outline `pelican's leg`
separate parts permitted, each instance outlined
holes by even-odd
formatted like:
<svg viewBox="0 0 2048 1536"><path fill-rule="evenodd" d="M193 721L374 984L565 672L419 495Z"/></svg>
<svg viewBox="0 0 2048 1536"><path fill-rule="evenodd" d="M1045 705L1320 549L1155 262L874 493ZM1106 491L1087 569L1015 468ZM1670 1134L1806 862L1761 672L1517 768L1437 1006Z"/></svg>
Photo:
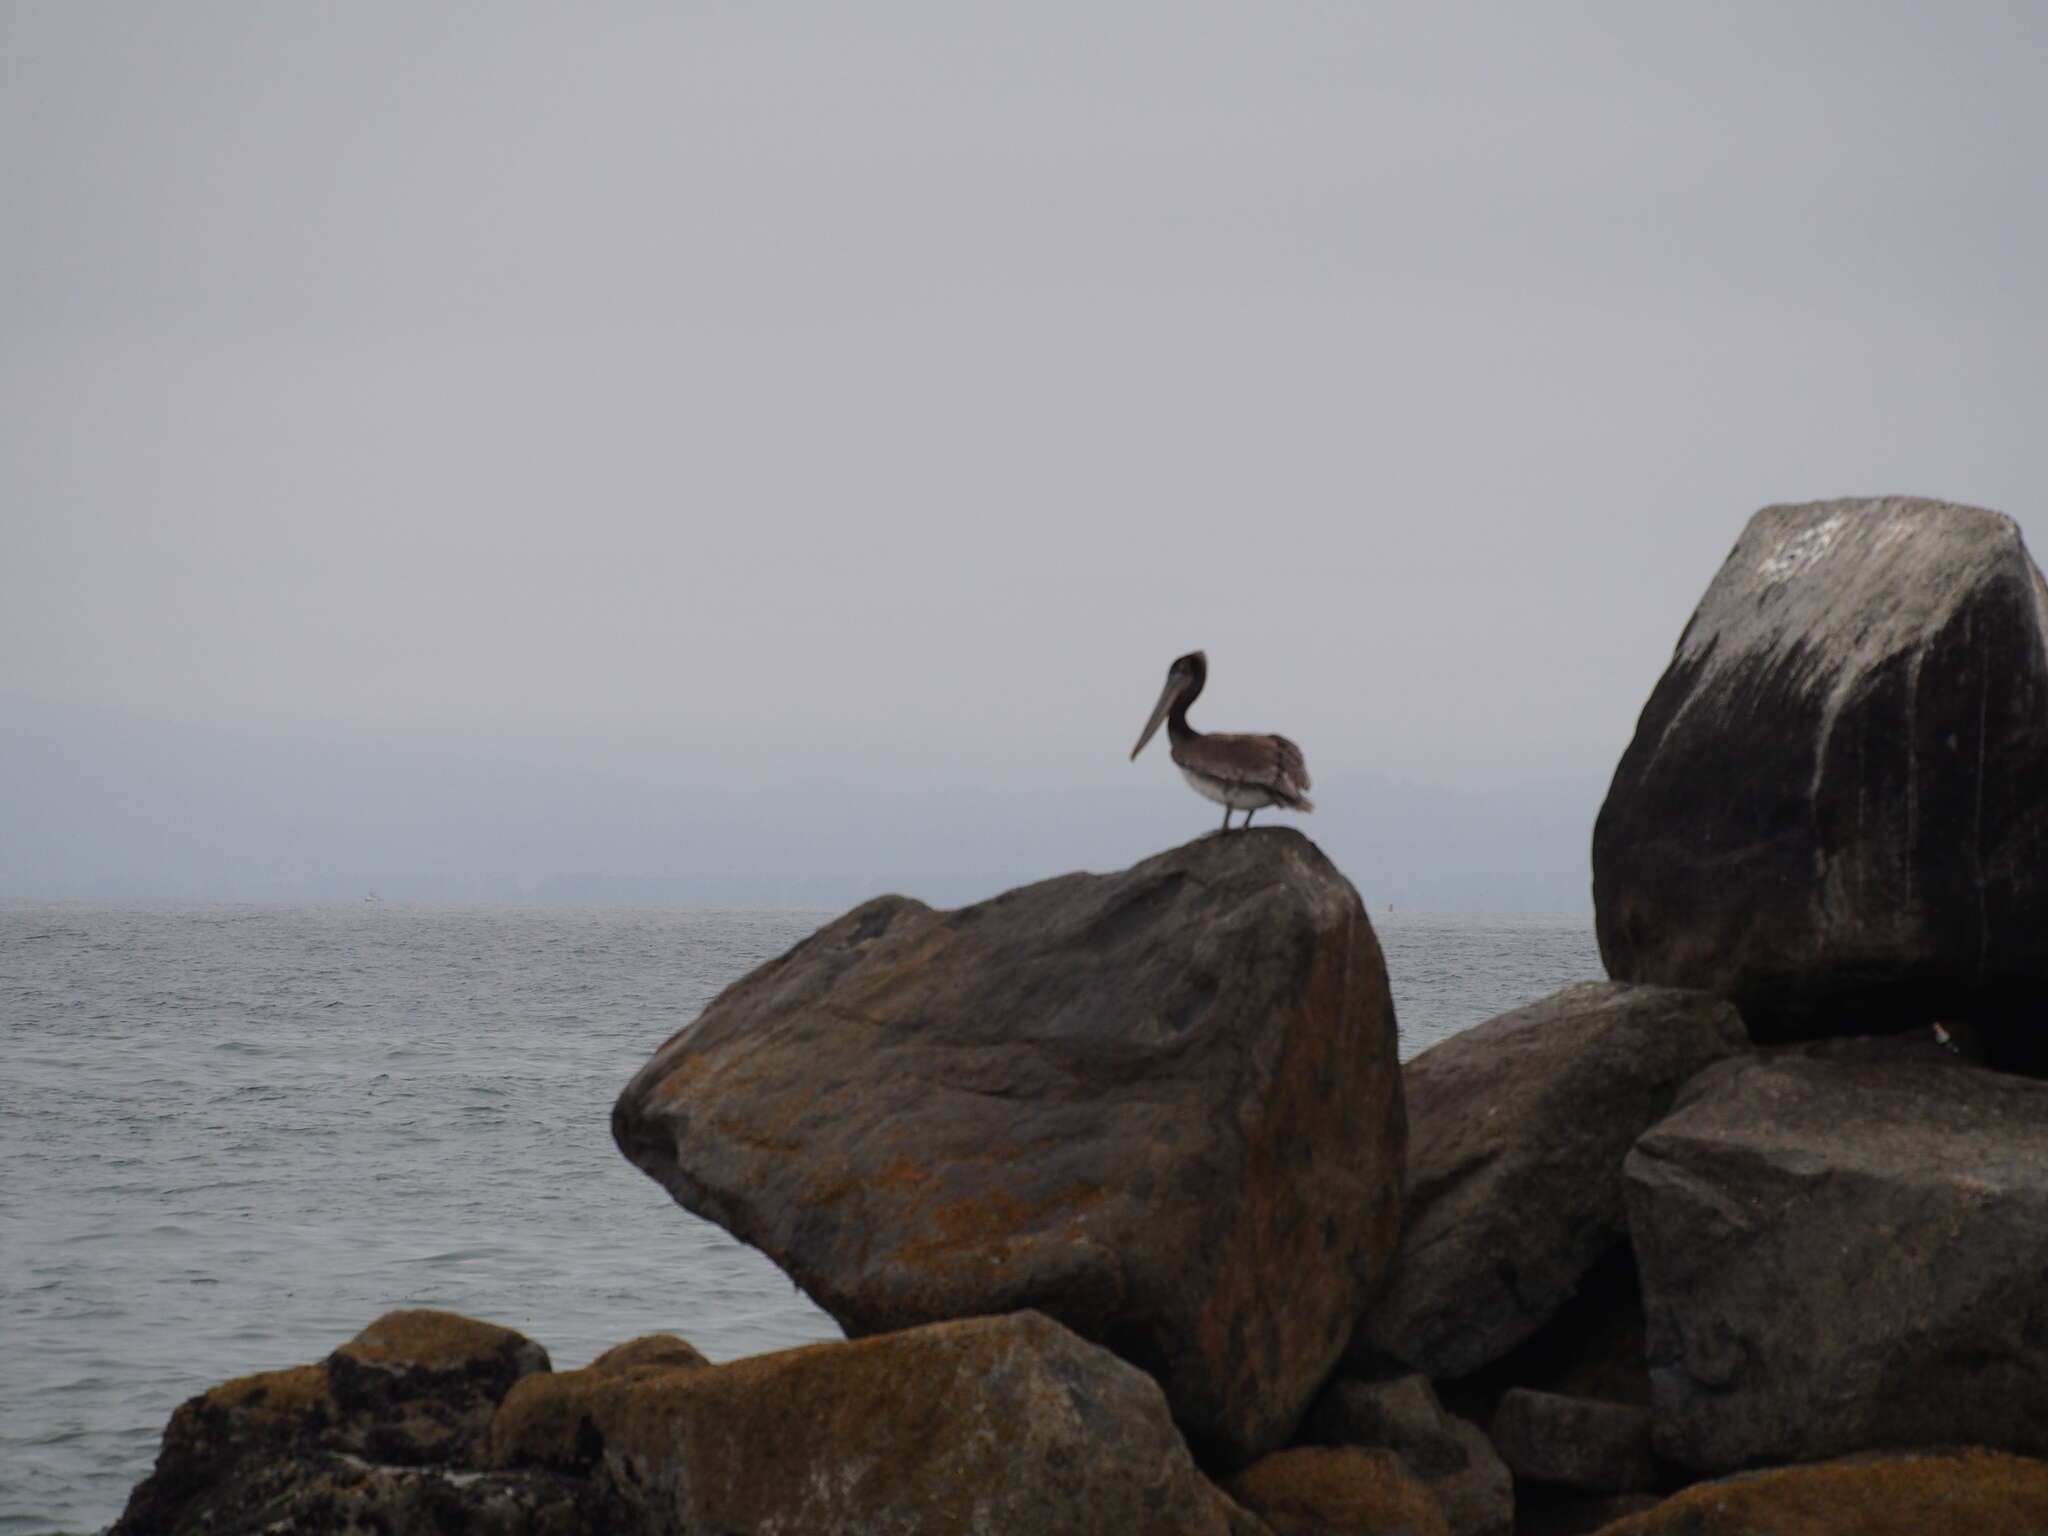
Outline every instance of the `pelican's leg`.
<svg viewBox="0 0 2048 1536"><path fill-rule="evenodd" d="M1230 816L1233 808L1226 805L1223 817L1222 830L1226 832L1230 829Z"/></svg>
<svg viewBox="0 0 2048 1536"><path fill-rule="evenodd" d="M1253 811L1252 809L1247 809L1242 827L1248 829Z"/></svg>

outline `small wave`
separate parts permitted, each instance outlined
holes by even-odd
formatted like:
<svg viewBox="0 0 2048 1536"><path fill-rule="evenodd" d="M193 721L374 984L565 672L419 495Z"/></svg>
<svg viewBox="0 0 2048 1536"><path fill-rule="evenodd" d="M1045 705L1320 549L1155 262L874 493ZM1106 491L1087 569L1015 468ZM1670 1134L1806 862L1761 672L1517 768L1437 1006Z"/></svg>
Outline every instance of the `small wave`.
<svg viewBox="0 0 2048 1536"><path fill-rule="evenodd" d="M505 1249L493 1246L453 1249L429 1255L422 1255L400 1260L403 1264L418 1266L468 1263L479 1259L496 1259L504 1256Z"/></svg>

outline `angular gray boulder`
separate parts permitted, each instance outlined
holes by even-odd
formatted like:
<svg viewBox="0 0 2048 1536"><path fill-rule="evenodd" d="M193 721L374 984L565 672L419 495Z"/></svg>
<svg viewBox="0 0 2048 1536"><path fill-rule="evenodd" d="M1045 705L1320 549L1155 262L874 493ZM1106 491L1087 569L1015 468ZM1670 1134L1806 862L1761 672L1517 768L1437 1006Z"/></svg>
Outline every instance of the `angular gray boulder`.
<svg viewBox="0 0 2048 1536"><path fill-rule="evenodd" d="M619 1148L689 1208L765 1251L856 1338L953 1317L1037 1308L1153 1373L1190 1439L1205 1456L1236 1465L1281 1443L1342 1350L1353 1319L1382 1274L1398 1233L1404 1123L1394 1021L1381 953L1356 892L1309 841L1289 829L1260 829L1201 839L1112 876L1068 875L951 912L888 896L859 907L732 986L658 1052L619 1096L612 1123Z"/></svg>
<svg viewBox="0 0 2048 1536"><path fill-rule="evenodd" d="M1712 1067L1689 1087L1676 1111L1641 1139L1627 1161L1627 1206L1645 1294L1655 1442L1660 1455L1705 1474L1891 1446L1978 1444L2037 1456L2048 1452L2048 1084L1941 1059L1918 1043L1866 1042L1855 1056L1823 1046L1788 1048Z"/></svg>
<svg viewBox="0 0 2048 1536"><path fill-rule="evenodd" d="M2014 522L1996 512L1909 497L1768 507L1754 516L1704 596L1644 709L1594 827L1595 921L1603 960L1613 978L1705 989L1735 998L1757 1039L1778 1040L1889 1030L1952 1016L1976 1023L1994 1057L2033 1070L2048 1065L2048 594Z"/></svg>
<svg viewBox="0 0 2048 1536"><path fill-rule="evenodd" d="M1347 1356L1364 1370L1387 1358L1436 1378L1464 1376L1500 1358L1539 1330L1571 1296L1598 1260L1625 1237L1621 1166L1634 1139L1663 1115L1686 1079L1748 1045L1737 1011L1723 998L1668 988L1589 981L1465 1030L1413 1058L1404 1071L1410 1125L1407 1208L1402 1239L1388 1283L1364 1313Z"/></svg>

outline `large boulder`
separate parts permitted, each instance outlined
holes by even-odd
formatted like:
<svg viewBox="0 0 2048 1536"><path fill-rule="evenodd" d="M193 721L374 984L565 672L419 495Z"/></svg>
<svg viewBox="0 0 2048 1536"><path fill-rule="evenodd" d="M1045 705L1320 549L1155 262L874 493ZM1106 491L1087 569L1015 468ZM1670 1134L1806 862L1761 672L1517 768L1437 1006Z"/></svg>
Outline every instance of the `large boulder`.
<svg viewBox="0 0 2048 1536"><path fill-rule="evenodd" d="M1621 1167L1631 1143L1667 1111L1681 1084L1710 1064L1747 1047L1741 1020L1728 1002L1699 992L1607 982L1579 984L1459 1033L1418 1055L1404 1069L1410 1126L1407 1209L1400 1247L1387 1285L1362 1316L1349 1357L1364 1369L1386 1357L1434 1377L1461 1377L1500 1358L1541 1328L1574 1293L1598 1260L1626 1237Z"/></svg>
<svg viewBox="0 0 2048 1536"><path fill-rule="evenodd" d="M1207 837L1111 876L1067 875L952 912L889 896L866 903L730 987L654 1056L619 1096L613 1123L618 1146L686 1206L768 1253L855 1338L950 1317L1038 1308L1152 1372L1199 1451L1234 1464L1280 1444L1337 1358L1398 1237L1404 1121L1394 1019L1381 953L1356 892L1307 839L1288 829L1261 829Z"/></svg>
<svg viewBox="0 0 2048 1536"><path fill-rule="evenodd" d="M1645 1296L1656 1449L1671 1461L1709 1474L1774 1461L1811 1460L1873 1447L1974 1443L2040 1456L2048 1450L2048 1083L1962 1064L1924 1047L1874 1041L1787 1048L1714 1066L1690 1085L1676 1111L1641 1139L1627 1162L1628 1206Z"/></svg>
<svg viewBox="0 0 2048 1536"><path fill-rule="evenodd" d="M2016 1066L2048 1063L2048 591L2011 519L1979 509L1904 497L1768 507L1754 516L1693 615L1620 763L1593 833L1594 894L1600 950L1611 977L1705 989L1733 997L1759 1040L1887 1030L1954 1015L1980 1023L1993 1047Z"/></svg>
<svg viewBox="0 0 2048 1536"><path fill-rule="evenodd" d="M546 1379L524 1383L508 1400L491 1436L491 1461L503 1470L582 1475L632 1509L639 1528L651 1531L857 1533L1025 1532L1079 1536L1260 1536L1258 1525L1198 1473L1152 1378L1036 1312L937 1324L857 1341L818 1344L711 1366L649 1362L588 1371L568 1392Z"/></svg>
<svg viewBox="0 0 2048 1536"><path fill-rule="evenodd" d="M251 1504L285 1498L288 1490L330 1488L336 1476L370 1502L430 1498L433 1479L360 1480L345 1472L345 1463L411 1467L439 1464L472 1466L499 1405L520 1379L550 1370L545 1349L513 1330L443 1311L408 1309L386 1314L319 1363L234 1379L185 1402L172 1414L154 1471L133 1493L117 1531L138 1533L223 1526Z"/></svg>

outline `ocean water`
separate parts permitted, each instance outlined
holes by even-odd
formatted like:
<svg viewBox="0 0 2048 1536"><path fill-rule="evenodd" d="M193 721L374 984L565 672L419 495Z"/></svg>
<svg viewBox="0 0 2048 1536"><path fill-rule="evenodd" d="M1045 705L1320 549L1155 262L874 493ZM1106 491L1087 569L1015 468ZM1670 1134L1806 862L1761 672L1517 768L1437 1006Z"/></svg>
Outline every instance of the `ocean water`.
<svg viewBox="0 0 2048 1536"><path fill-rule="evenodd" d="M95 1532L112 1520L153 1461L164 1424L182 1399L232 1376L316 1360L394 1306L445 1307L519 1329L547 1346L557 1368L578 1367L615 1342L651 1331L680 1332L716 1361L838 1335L836 1327L763 1257L683 1211L611 1146L609 1105L630 1074L720 988L825 922L829 912L322 904L0 903L0 1510L0 1533ZM1405 1053L1570 982L1600 975L1588 918L1446 916L1374 913L1389 968Z"/></svg>

